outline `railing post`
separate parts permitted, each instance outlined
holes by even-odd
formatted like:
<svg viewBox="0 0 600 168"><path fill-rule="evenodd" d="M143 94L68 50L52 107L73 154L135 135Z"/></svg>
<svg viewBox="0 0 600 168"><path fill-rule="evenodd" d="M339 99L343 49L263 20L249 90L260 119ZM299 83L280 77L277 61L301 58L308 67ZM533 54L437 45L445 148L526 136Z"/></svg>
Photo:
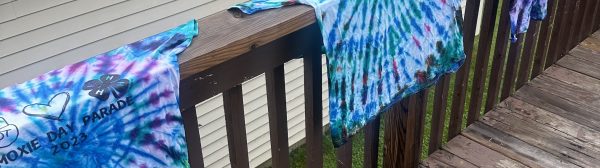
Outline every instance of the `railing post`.
<svg viewBox="0 0 600 168"><path fill-rule="evenodd" d="M598 3L598 0L588 0L586 4L585 5L585 10L584 19L580 27L581 29L579 39L579 41L583 41L589 35L593 33L591 25L593 25L594 20L593 16L594 18L594 11L596 7L596 3ZM595 18L595 19L599 19L600 18Z"/></svg>
<svg viewBox="0 0 600 168"><path fill-rule="evenodd" d="M442 146L442 142L445 118L448 96L448 92L450 80L450 75L443 75L440 79L436 85L435 90L433 109L431 120L431 128L429 142L428 155L434 152Z"/></svg>
<svg viewBox="0 0 600 168"><path fill-rule="evenodd" d="M503 68L505 64L507 46L509 39L510 32L509 29L509 5L509 1L503 1L501 8L500 17L500 21L497 34L497 39L493 57L492 67L491 69L488 87L488 92L485 107L486 112L491 110L495 106L498 99L498 94L500 90L501 80L504 74Z"/></svg>
<svg viewBox="0 0 600 168"><path fill-rule="evenodd" d="M545 63L549 54L548 52L548 47L551 39L550 38L552 29L556 27L554 23L557 14L556 5L558 2L558 0L548 0L548 10L549 10L548 14L547 19L542 22L541 30L539 36L537 50L535 54L534 63L530 79L532 79L539 75L544 69Z"/></svg>
<svg viewBox="0 0 600 168"><path fill-rule="evenodd" d="M353 137L350 137L346 143L336 149L335 148L336 158L336 163L338 168L352 168L352 141Z"/></svg>
<svg viewBox="0 0 600 168"><path fill-rule="evenodd" d="M183 109L181 110L185 133L188 152L188 161L191 168L203 168L204 166L202 148L200 136L199 127L195 106L190 108Z"/></svg>
<svg viewBox="0 0 600 168"><path fill-rule="evenodd" d="M304 56L304 82L305 104L306 144L307 156L306 163L307 167L316 168L323 167L323 151L322 143L323 139L322 116L323 116L322 109L322 62L321 41L312 41L307 45L310 45L306 51L307 51ZM318 35L319 27L314 24L306 36L298 36L309 38L314 35ZM321 38L315 38L319 40ZM299 41L303 41L300 38Z"/></svg>
<svg viewBox="0 0 600 168"><path fill-rule="evenodd" d="M574 12L573 12L570 26L569 30L568 40L564 49L564 54L568 53L569 50L578 44L580 35L582 33L581 30L581 23L582 25L584 19L585 9L586 0L578 0L576 4Z"/></svg>
<svg viewBox="0 0 600 168"><path fill-rule="evenodd" d="M477 57L477 60L474 71L474 75L471 93L471 100L469 105L469 109L467 117L467 124L470 124L474 122L479 119L480 113L481 105L483 101L483 96L489 61L490 55L491 42L493 38L493 31L495 27L496 19L496 14L498 9L499 3L498 1L486 1L484 7L482 24L481 27ZM456 136L459 133L455 133L452 137Z"/></svg>
<svg viewBox="0 0 600 168"><path fill-rule="evenodd" d="M464 21L463 25L463 35L464 33L463 41L465 50L465 54L466 58L461 68L456 72L454 88L453 99L451 106L451 115L450 124L456 123L459 125L450 125L451 129L456 128L460 131L462 120L462 116L464 109L470 67L472 56L472 50L474 42L475 32L477 24L478 13L480 4L480 0L468 0L466 5Z"/></svg>
<svg viewBox="0 0 600 168"><path fill-rule="evenodd" d="M229 151L230 162L232 167L241 168L249 168L249 163L248 152L246 135L245 122L245 114L244 116L242 85L238 85L224 92L223 93L223 104L225 112L226 127Z"/></svg>
<svg viewBox="0 0 600 168"><path fill-rule="evenodd" d="M532 59L534 56L534 49L535 49L539 34L540 27L540 23L536 21L536 22L531 21L529 26L529 30L528 30L524 44L522 56L522 59L520 63L515 90L516 90L523 86L529 79L529 75L532 65Z"/></svg>
<svg viewBox="0 0 600 168"><path fill-rule="evenodd" d="M568 40L568 32L571 20L572 20L571 15L573 12L575 5L575 1L571 0L561 0L558 7L558 13L557 11L558 20L555 21L559 22L554 24L558 26L554 31L553 29L553 34L549 52L550 56L546 61L546 68L547 68L554 64L564 52L565 46Z"/></svg>
<svg viewBox="0 0 600 168"><path fill-rule="evenodd" d="M265 73L267 92L267 97L269 121L271 150L272 158L271 157L273 167L289 167L289 156L288 133L287 119L285 81L284 65L280 65L272 70Z"/></svg>
<svg viewBox="0 0 600 168"><path fill-rule="evenodd" d="M600 2L596 2L596 6L595 7L593 19L594 21L592 27L592 32L590 33L593 33L598 29L600 28L600 19L597 18L600 18Z"/></svg>
<svg viewBox="0 0 600 168"><path fill-rule="evenodd" d="M425 110L426 99L427 91L425 90L402 100L398 103L394 104L392 108L386 113L385 122L385 134L383 167L416 167L419 162L421 149L423 129L423 121Z"/></svg>
<svg viewBox="0 0 600 168"><path fill-rule="evenodd" d="M379 136L380 130L379 132L380 126L380 117L378 116L371 121L366 125L365 130L365 141L364 162L364 167L367 168L376 168L377 166L378 158Z"/></svg>
<svg viewBox="0 0 600 168"><path fill-rule="evenodd" d="M513 43L511 43L505 69L500 98L500 102L501 101L507 98L512 94L512 90L515 82L515 77L518 66L518 62L520 61L521 57L521 50L523 46L523 41L525 36L522 34L518 34L517 37L517 42Z"/></svg>

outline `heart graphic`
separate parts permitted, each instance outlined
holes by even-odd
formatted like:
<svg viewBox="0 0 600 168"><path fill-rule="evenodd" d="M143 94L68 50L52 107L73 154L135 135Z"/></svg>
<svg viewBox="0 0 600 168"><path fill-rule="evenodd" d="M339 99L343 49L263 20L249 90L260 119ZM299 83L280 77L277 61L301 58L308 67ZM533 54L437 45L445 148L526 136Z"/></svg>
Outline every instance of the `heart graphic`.
<svg viewBox="0 0 600 168"><path fill-rule="evenodd" d="M31 116L42 117L48 119L56 120L60 120L61 115L62 115L65 110L70 99L70 94L66 92L62 92L55 95L49 100L47 104L35 103L37 104L31 104L24 107L22 111L25 114Z"/></svg>
<svg viewBox="0 0 600 168"><path fill-rule="evenodd" d="M7 123L5 119L1 117L0 118L0 148L3 148L9 146L15 142L18 137L19 133L18 128L13 124L11 124Z"/></svg>

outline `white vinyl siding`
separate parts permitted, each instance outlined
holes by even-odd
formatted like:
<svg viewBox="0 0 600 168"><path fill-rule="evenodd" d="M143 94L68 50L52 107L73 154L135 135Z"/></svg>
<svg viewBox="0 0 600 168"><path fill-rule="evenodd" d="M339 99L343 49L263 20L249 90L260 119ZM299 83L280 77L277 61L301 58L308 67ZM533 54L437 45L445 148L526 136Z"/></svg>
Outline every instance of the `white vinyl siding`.
<svg viewBox="0 0 600 168"><path fill-rule="evenodd" d="M26 81L51 70L57 69L118 47L161 32L190 20L202 18L245 0L81 0L0 0L0 88ZM270 159L270 139L266 100L265 77L261 75L244 83L243 88L250 163L253 168ZM200 130L205 165L209 167L229 167L229 155L227 143L222 97L218 95L197 105L197 113ZM304 97L302 60L298 59L285 64L286 95L288 114L289 142L291 146L304 138ZM327 97L325 84L323 97ZM328 121L326 110L324 121Z"/></svg>
<svg viewBox="0 0 600 168"><path fill-rule="evenodd" d="M265 78L264 74L242 83L245 118L250 166L255 167L261 164L271 158L270 147L270 140L266 91ZM229 163L226 132L225 126L224 111L222 104L223 100L222 95L218 95L210 99L197 105L197 109L198 121L201 126L200 129L205 166L210 167L230 167ZM288 124L288 142L291 146L305 138L305 119L304 96L303 59L296 59L285 64L286 101ZM324 109L323 114L323 119L324 125L328 124L329 119L328 114L328 90L326 78L326 71L325 64L323 64L323 103Z"/></svg>

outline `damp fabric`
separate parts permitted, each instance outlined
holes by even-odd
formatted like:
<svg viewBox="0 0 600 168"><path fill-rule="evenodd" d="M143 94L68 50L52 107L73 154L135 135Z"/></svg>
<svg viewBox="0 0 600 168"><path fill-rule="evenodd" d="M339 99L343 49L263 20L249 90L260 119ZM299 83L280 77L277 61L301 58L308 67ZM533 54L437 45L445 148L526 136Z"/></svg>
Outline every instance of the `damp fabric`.
<svg viewBox="0 0 600 168"><path fill-rule="evenodd" d="M239 10L247 14L252 14L259 11L297 4L305 4L314 7L317 21L320 26L327 61L329 93L330 130L334 145L338 147L345 143L349 137L355 134L371 120L396 102L433 84L444 74L454 72L462 65L465 57L463 49L463 40L461 28L462 19L459 0L253 0L233 6L230 10Z"/></svg>

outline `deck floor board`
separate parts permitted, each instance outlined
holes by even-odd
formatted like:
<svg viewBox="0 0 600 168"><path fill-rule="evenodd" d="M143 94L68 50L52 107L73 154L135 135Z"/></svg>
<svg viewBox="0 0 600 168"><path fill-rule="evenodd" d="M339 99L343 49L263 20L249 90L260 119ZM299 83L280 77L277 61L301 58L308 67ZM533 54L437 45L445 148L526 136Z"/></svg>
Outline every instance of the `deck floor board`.
<svg viewBox="0 0 600 168"><path fill-rule="evenodd" d="M451 140L442 148L432 154L422 162L421 167L597 167L600 163L600 30L579 44L554 65L547 69L540 75L519 89L510 97L504 100L475 123L469 126L459 135Z"/></svg>

